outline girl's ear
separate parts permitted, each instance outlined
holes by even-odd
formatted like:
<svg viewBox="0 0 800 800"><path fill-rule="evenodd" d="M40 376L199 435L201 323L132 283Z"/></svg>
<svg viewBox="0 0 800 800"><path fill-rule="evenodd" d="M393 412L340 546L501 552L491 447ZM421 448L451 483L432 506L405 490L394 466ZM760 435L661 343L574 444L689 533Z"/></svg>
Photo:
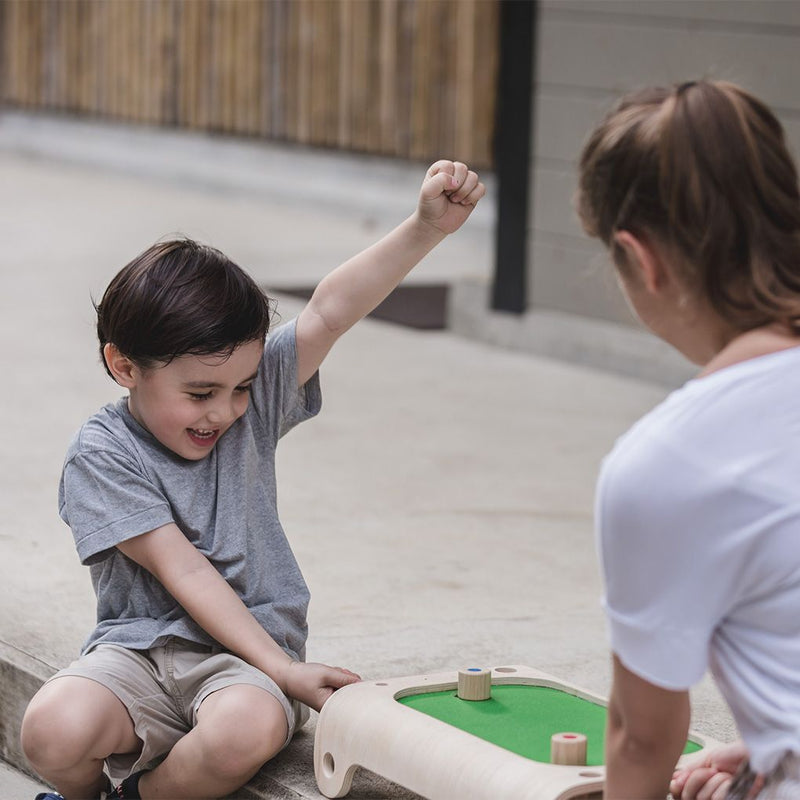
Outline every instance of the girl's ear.
<svg viewBox="0 0 800 800"><path fill-rule="evenodd" d="M123 355L115 345L111 343L106 343L103 348L103 355L109 370L117 383L126 388L131 389L136 383L136 374L138 371L133 363L127 356Z"/></svg>
<svg viewBox="0 0 800 800"><path fill-rule="evenodd" d="M614 233L614 242L624 253L626 263L624 267L630 276L636 276L639 282L648 293L655 294L662 290L668 279L668 275L659 252L648 240L637 236L629 231L621 230Z"/></svg>

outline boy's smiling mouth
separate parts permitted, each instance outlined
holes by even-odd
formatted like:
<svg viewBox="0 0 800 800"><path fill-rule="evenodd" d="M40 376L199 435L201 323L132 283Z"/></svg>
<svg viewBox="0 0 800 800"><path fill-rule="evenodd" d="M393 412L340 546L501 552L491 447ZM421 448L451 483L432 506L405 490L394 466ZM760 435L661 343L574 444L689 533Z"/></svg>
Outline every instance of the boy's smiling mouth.
<svg viewBox="0 0 800 800"><path fill-rule="evenodd" d="M189 437L193 443L201 447L208 447L214 444L219 437L220 432L219 429L200 429L188 428L187 430Z"/></svg>

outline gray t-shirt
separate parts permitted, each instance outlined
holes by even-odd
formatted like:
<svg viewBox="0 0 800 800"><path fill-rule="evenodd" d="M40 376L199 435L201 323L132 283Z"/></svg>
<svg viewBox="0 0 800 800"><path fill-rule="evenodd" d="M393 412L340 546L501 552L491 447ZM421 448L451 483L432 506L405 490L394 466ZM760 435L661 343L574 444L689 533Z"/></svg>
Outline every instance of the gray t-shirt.
<svg viewBox="0 0 800 800"><path fill-rule="evenodd" d="M97 600L97 626L83 646L83 653L104 642L140 650L161 645L170 635L209 645L213 642L151 574L117 550L116 544L173 522L213 564L275 641L294 657L303 658L307 629L308 590L280 523L277 512L275 449L279 438L297 424L317 414L322 404L318 374L297 390L295 322L288 322L269 334L247 412L225 433L208 456L200 461L185 460L163 446L131 416L126 397L103 408L82 426L68 449L59 489L59 514L72 530L80 560L89 566Z"/></svg>

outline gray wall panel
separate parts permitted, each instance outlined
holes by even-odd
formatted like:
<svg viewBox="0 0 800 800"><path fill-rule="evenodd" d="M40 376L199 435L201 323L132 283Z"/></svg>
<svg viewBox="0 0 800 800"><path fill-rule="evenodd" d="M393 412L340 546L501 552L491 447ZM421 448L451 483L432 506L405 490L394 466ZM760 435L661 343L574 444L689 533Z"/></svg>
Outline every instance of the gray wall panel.
<svg viewBox="0 0 800 800"><path fill-rule="evenodd" d="M603 21L587 21L543 18L541 22L537 66L537 83L620 92L639 85L679 81L700 76L729 79L741 84L774 105L797 110L800 104L797 89L800 66L798 55L798 38L782 35L697 29L687 21L685 27L648 26L639 21L618 20L610 14Z"/></svg>
<svg viewBox="0 0 800 800"><path fill-rule="evenodd" d="M752 26L781 26L800 27L800 3L795 0L543 0L540 5L545 12L552 13L563 12L589 14L607 14L649 17L656 21L660 18L687 20L712 23L720 26L734 24L746 24Z"/></svg>
<svg viewBox="0 0 800 800"><path fill-rule="evenodd" d="M576 178L574 170L558 170L539 166L536 170L536 177L534 182L533 233L541 231L580 238L584 235L573 206L573 198L576 186Z"/></svg>
<svg viewBox="0 0 800 800"><path fill-rule="evenodd" d="M592 318L638 325L628 308L615 280L613 268L605 252L600 246L583 247L571 240L548 236L547 240L537 239L531 250L531 260L549 267L534 272L532 290L535 295L548 299L546 303L537 303L539 307L576 314Z"/></svg>
<svg viewBox="0 0 800 800"><path fill-rule="evenodd" d="M532 199L529 232L529 303L532 308L554 309L629 324L632 319L609 275L601 247L584 237L573 208L577 158L587 133L624 91L647 84L664 84L699 76L735 80L767 101L782 118L793 153L800 158L800 2L672 0L545 0L539 19L535 95L534 159L531 170Z"/></svg>
<svg viewBox="0 0 800 800"><path fill-rule="evenodd" d="M535 115L534 156L540 159L559 159L564 161L562 168L572 168L572 164L577 162L583 143L589 131L613 105L617 95L610 93L604 97L591 97L566 95L548 86L541 86L536 96Z"/></svg>

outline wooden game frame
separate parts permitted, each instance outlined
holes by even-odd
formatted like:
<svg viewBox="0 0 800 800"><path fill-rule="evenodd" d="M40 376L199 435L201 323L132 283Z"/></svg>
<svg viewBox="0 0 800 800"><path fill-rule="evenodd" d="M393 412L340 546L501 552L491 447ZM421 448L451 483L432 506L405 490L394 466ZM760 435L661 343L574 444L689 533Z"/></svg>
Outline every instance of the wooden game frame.
<svg viewBox="0 0 800 800"><path fill-rule="evenodd" d="M315 774L320 791L328 798L343 797L349 792L355 772L361 766L431 800L496 800L501 797L522 800L574 800L602 792L605 767L565 766L533 761L401 704L396 700L415 694L458 689L458 672L401 677L353 684L336 691L323 707L316 728L314 754ZM528 666L510 665L492 668L492 685L514 684L551 687L606 707L606 699ZM704 749L718 743L692 730L689 737Z"/></svg>

